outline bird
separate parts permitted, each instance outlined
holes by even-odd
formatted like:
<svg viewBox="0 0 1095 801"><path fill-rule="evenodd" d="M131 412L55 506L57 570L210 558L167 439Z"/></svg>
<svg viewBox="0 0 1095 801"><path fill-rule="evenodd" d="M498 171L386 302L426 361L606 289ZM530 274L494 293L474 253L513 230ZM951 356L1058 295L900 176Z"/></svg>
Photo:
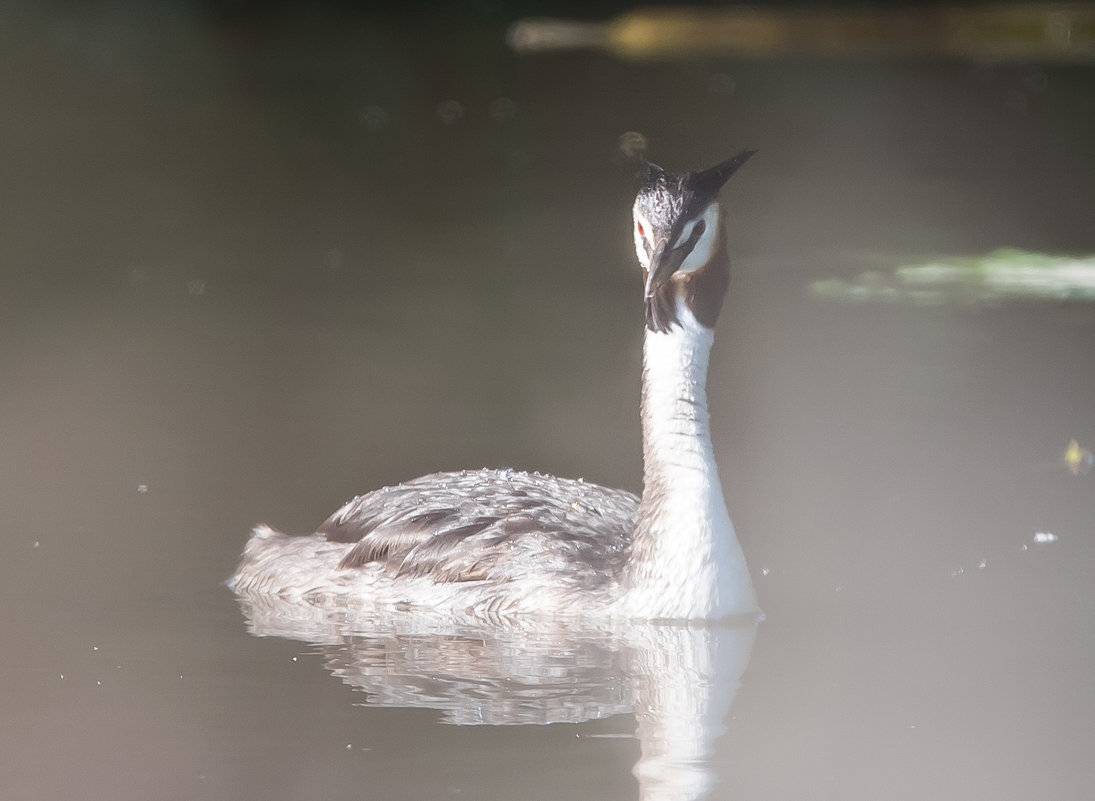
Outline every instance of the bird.
<svg viewBox="0 0 1095 801"><path fill-rule="evenodd" d="M709 353L731 274L726 235L727 213L718 198L725 183L756 151L744 150L726 161L700 171L672 172L642 158L639 188L632 207L632 234L642 275L644 324L641 408L643 479L642 496L584 481L506 468L436 473L353 497L310 534L285 534L263 524L253 530L229 586L241 597L325 606L343 605L476 618L539 616L596 619L701 621L760 613L745 556L729 516L714 457L706 392Z"/></svg>

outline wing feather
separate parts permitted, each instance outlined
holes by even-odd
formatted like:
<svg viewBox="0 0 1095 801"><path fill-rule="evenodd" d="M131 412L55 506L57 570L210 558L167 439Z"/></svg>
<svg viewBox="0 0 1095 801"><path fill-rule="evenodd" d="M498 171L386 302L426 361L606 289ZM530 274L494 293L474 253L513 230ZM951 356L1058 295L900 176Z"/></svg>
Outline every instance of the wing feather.
<svg viewBox="0 0 1095 801"><path fill-rule="evenodd" d="M581 482L510 471L485 470L432 475L352 499L316 530L329 541L351 545L338 564L340 569L351 569L378 562L390 576L425 576L439 582L462 582L504 577L508 560L519 550L524 557L548 561L577 557L594 569L613 560L631 540L638 500L633 494Z"/></svg>

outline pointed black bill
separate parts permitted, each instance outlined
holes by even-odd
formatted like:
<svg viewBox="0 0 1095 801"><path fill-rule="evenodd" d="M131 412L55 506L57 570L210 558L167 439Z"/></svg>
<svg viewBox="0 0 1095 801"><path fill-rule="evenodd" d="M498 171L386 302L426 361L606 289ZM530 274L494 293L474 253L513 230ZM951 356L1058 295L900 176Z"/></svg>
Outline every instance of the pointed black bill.
<svg viewBox="0 0 1095 801"><path fill-rule="evenodd" d="M680 243L675 247L669 247L671 239L665 238L660 240L650 258L650 262L645 289L645 297L650 298L656 289L663 285L668 278L680 268L705 231L705 223L700 219L694 227L691 235L687 241ZM673 230L679 232L676 226ZM670 234L676 236L675 232Z"/></svg>

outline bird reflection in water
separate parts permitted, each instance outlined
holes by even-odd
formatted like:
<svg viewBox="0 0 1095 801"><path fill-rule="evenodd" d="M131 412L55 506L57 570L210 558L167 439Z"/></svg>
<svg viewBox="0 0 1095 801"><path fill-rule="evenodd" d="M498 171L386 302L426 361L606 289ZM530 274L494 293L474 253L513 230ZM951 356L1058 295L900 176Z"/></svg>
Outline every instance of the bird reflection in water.
<svg viewBox="0 0 1095 801"><path fill-rule="evenodd" d="M704 624L617 623L596 625L546 619L501 620L479 623L456 624L439 616L313 607L265 598L240 598L249 631L256 636L277 636L316 644L330 672L365 695L365 706L439 711L443 723L458 725L541 725L551 723L577 723L634 713L641 756L634 769L643 801L703 799L717 779L711 758L750 657L756 630L755 619Z"/></svg>

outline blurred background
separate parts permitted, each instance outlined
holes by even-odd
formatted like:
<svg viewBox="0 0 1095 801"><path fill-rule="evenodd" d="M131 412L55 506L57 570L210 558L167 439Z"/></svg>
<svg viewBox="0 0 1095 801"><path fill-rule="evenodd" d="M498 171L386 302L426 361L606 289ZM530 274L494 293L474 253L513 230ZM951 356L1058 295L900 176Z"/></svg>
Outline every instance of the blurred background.
<svg viewBox="0 0 1095 801"><path fill-rule="evenodd" d="M9 2L0 8L0 637L0 795L12 798L295 798L327 793L370 798L636 797L633 739L575 740L573 728L466 729L440 726L428 711L369 710L298 641L250 638L225 580L253 524L307 532L353 494L439 470L510 465L639 490L640 281L629 230L636 171L619 138L641 134L651 159L673 170L705 168L748 146L760 152L725 188L734 276L717 335L710 382L713 433L729 505L767 613L716 755L717 798L1083 798L1092 785L1095 530L1095 8L1087 5L760 5L641 9L617 3L417 3L384 9L348 2ZM609 720L612 733L634 730L626 715Z"/></svg>

